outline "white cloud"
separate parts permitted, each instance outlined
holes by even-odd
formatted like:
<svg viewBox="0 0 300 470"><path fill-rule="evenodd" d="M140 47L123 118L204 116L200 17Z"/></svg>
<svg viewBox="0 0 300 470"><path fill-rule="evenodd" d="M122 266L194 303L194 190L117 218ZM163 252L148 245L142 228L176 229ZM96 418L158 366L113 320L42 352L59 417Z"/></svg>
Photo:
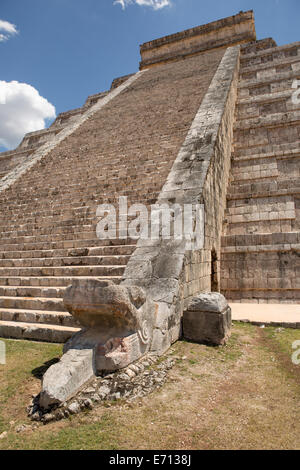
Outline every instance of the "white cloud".
<svg viewBox="0 0 300 470"><path fill-rule="evenodd" d="M0 42L3 42L7 40L12 36L18 33L18 32L15 25L7 21L5 21L0 19Z"/></svg>
<svg viewBox="0 0 300 470"><path fill-rule="evenodd" d="M45 128L45 120L55 118L55 107L39 94L35 88L28 84L15 81L8 82L0 81L0 145L8 149L15 148L20 142L26 133Z"/></svg>
<svg viewBox="0 0 300 470"><path fill-rule="evenodd" d="M115 0L113 4L119 4L123 7L121 8L124 9L128 6L132 4L135 4L141 6L146 6L151 7L155 10L158 10L167 6L171 6L171 0Z"/></svg>

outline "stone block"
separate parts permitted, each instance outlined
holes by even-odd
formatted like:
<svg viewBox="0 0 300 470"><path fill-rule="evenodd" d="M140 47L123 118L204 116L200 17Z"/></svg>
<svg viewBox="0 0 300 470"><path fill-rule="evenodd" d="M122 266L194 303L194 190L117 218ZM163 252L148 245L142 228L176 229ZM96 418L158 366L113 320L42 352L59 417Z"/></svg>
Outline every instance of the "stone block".
<svg viewBox="0 0 300 470"><path fill-rule="evenodd" d="M222 345L226 343L230 335L231 323L231 310L224 296L218 293L203 293L193 298L187 308L183 315L183 335L185 339L196 342L217 345Z"/></svg>

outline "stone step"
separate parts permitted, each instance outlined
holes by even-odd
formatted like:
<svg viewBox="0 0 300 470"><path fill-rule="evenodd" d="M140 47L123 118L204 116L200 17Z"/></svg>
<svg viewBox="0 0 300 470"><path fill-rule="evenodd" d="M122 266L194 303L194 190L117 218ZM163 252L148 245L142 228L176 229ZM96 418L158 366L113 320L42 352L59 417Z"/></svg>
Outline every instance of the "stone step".
<svg viewBox="0 0 300 470"><path fill-rule="evenodd" d="M257 222L256 226L258 227L260 223L264 223L269 221L272 222L276 221L277 222L290 220L294 220L296 219L295 215L295 211L289 211L286 213L283 211L276 211L272 212L258 212L236 215L225 214L226 219L229 225L229 227L235 224L240 224L238 225L247 224L253 224L253 222Z"/></svg>
<svg viewBox="0 0 300 470"><path fill-rule="evenodd" d="M27 187L31 183L30 192L41 191L41 197L46 196L57 198L67 197L71 195L79 195L82 193L87 198L94 194L99 194L100 198L102 192L107 190L109 194L114 194L114 190L118 188L127 192L133 193L144 189L146 194L154 191L156 187L162 185L158 173L150 174L150 172L144 172L139 169L132 170L131 174L122 175L121 169L117 176L105 171L103 168L98 170L103 172L101 178L94 176L98 173L93 173L90 177L87 173L85 180L88 185L85 192L83 180L78 178L78 172L71 175L66 174L62 177L60 173L53 176L52 172L43 174L38 182L35 180L24 181ZM27 194L23 186L12 188L10 195L17 194ZM59 176L60 180L60 185L56 190L53 185ZM154 170L164 172L164 168L159 166ZM86 161L86 167L82 170L86 172L88 167ZM97 168L94 168L95 172L97 172ZM33 173L32 178L35 178ZM72 183L69 182L72 178ZM109 178L110 183L107 182Z"/></svg>
<svg viewBox="0 0 300 470"><path fill-rule="evenodd" d="M291 90L294 80L300 78L300 73L298 70L296 70L285 72L279 72L268 77L239 80L238 89L238 99L246 98L250 96L255 96L279 92L286 90Z"/></svg>
<svg viewBox="0 0 300 470"><path fill-rule="evenodd" d="M276 47L277 48L278 46L274 39L269 37L270 38L265 38L261 40L257 40L257 41L244 44L243 43L240 47L241 57L256 57L257 54L266 50L268 51L268 50Z"/></svg>
<svg viewBox="0 0 300 470"><path fill-rule="evenodd" d="M64 230L66 231L61 231L55 232L51 230L51 233L45 229L45 233L41 234L37 231L31 235L25 232L24 234L17 235L13 232L2 234L4 236L0 238L0 245L15 245L20 246L20 244L37 243L45 243L49 245L51 243L64 241L63 247L77 247L68 242L76 243L80 240L84 240L84 246L101 246L107 244L117 244L118 236L114 239L109 239L97 238L96 230L96 226L91 230L86 231L84 230L75 232ZM134 244L136 241L129 238L124 240L124 244ZM76 245L82 248L82 244Z"/></svg>
<svg viewBox="0 0 300 470"><path fill-rule="evenodd" d="M22 286L20 287L16 286L0 286L0 296L7 297L24 297L55 298L63 298L66 287L44 287Z"/></svg>
<svg viewBox="0 0 300 470"><path fill-rule="evenodd" d="M249 129L238 131L236 131L234 143L235 149L235 154L239 153L257 154L269 151L267 149L280 145L280 142L284 142L289 141L296 144L299 140L299 134L300 122L295 122L295 124L291 124L288 126L263 127L254 129Z"/></svg>
<svg viewBox="0 0 300 470"><path fill-rule="evenodd" d="M89 152L81 153L82 158L77 161L76 167L72 166L72 159L64 161L65 174L61 174L56 164L51 161L44 170L47 174L51 175L51 171L52 169L55 176L59 174L62 177L77 175L76 170L77 168L79 173L85 169L87 176L99 177L99 180L103 179L103 173L93 173L90 163L93 162L94 166L98 169L100 168L115 178L119 170L122 177L126 177L132 174L136 175L135 170L139 169L144 172L155 168L156 162L149 160L146 161L147 165L145 168L145 159L141 158L140 160L136 159L130 161L130 168L124 159L121 160L118 158L107 149L106 155L110 157L109 160L105 157L105 162L102 160L98 160L89 155L92 151L98 151L98 145L94 147L92 144L89 148ZM25 181L33 181L31 172L25 175ZM139 146L132 143L130 148L133 150L140 150ZM157 163L159 167L163 167L166 163L163 161ZM26 155L26 149L19 153ZM118 171L116 171L116 164L118 167Z"/></svg>
<svg viewBox="0 0 300 470"><path fill-rule="evenodd" d="M101 165L97 165L94 161L88 162L88 158L83 164L70 171L70 167L66 166L64 167L65 173L61 174L60 170L55 167L47 168L43 174L43 180L46 184L44 189L48 189L53 191L53 185L51 188L51 183L59 177L62 183L66 185L66 190L78 187L82 187L83 183L77 178L81 171L85 173L85 180L90 181L93 183L97 182L98 185L106 185L108 177L112 185L117 184L118 180L123 187L128 184L127 188L134 188L135 184L133 183L137 183L137 187L145 187L145 181L138 176L148 175L147 176L153 175L152 182L157 181L159 184L159 179L156 180L156 175L155 171L160 170L162 173L166 168L166 162L159 165L154 163L150 164L147 164L147 168L144 167L144 163L134 166L129 171L127 165L120 165L119 161L115 161L115 166L118 166L118 175L115 174L115 170L111 170L111 168L105 168ZM35 189L39 184L29 173L25 177L24 182L27 184L32 184ZM88 190L95 187L91 186Z"/></svg>
<svg viewBox="0 0 300 470"><path fill-rule="evenodd" d="M248 160L265 159L277 157L275 158L279 158L300 157L300 140L296 140L295 142L283 142L279 144L270 145L262 147L261 152L255 152L256 149L251 148L247 149L234 149L232 156L232 160L233 166L236 161Z"/></svg>
<svg viewBox="0 0 300 470"><path fill-rule="evenodd" d="M39 226L38 224L34 224L32 228L24 226L21 223L18 227L14 226L6 226L4 230L1 231L1 238L13 237L26 236L36 236L37 233L41 235L49 235L49 231L51 230L51 234L61 234L70 233L79 234L83 231L84 232L89 232L96 231L96 218L94 218L94 223L87 223L83 224L77 223L71 223L59 224L55 225L54 219L52 224L46 225L46 224Z"/></svg>
<svg viewBox="0 0 300 470"><path fill-rule="evenodd" d="M300 129L300 111L295 111L295 112L271 115L265 117L241 120L236 123L234 134L234 144L235 152L243 153L247 151L248 154L256 154L264 152L268 152L267 147L276 146L286 142L295 143L299 141Z"/></svg>
<svg viewBox="0 0 300 470"><path fill-rule="evenodd" d="M44 267L40 268L36 267L26 268L6 268L0 267L0 277L6 276L17 277L38 277L42 276L51 277L80 276L108 276L106 277L115 276L122 276L124 269L124 265L118 266L101 266L57 267Z"/></svg>
<svg viewBox="0 0 300 470"><path fill-rule="evenodd" d="M272 160L260 162L249 162L249 160L245 162L238 162L233 163L231 170L231 174L233 178L231 184L236 185L240 184L240 182L258 180L262 179L279 177L279 171L276 159L273 158Z"/></svg>
<svg viewBox="0 0 300 470"><path fill-rule="evenodd" d="M88 241L87 244L91 244L89 242L96 239L96 230L86 232L84 231L70 234L66 233L56 233L33 236L34 235L25 235L17 237L0 238L0 245L12 244L17 245L28 243L39 243L43 242L47 244L49 242L54 240L56 241L71 240L69 241L83 240ZM103 240L98 239L98 244L103 242Z"/></svg>
<svg viewBox="0 0 300 470"><path fill-rule="evenodd" d="M138 188L135 186L133 190L122 190L117 186L113 192L105 192L106 198L103 198L103 192L99 192L99 185L92 194L88 195L82 190L82 195L77 191L71 194L64 192L53 197L48 191L44 194L37 189L39 193L39 198L34 198L29 206L23 201L28 199L29 193L27 192L12 190L1 198L0 208L7 209L8 215L15 214L23 214L25 209L27 215L34 211L48 210L53 209L54 211L67 209L69 210L80 205L92 206L104 203L113 203L118 204L118 195L128 196L128 201L132 204L139 202L146 205L152 203L152 199L156 200L161 186L159 185L156 190L149 191L144 188Z"/></svg>
<svg viewBox="0 0 300 470"><path fill-rule="evenodd" d="M289 100L295 90L293 89L290 89L286 90L269 93L263 94L255 96L241 97L237 100L236 107L238 109L246 105L252 106L255 105L267 104L270 103L283 100Z"/></svg>
<svg viewBox="0 0 300 470"><path fill-rule="evenodd" d="M259 63L250 65L243 63L243 59L241 60L240 75L244 80L248 76L253 77L255 74L258 78L268 76L281 71L300 70L300 54L290 57L286 57L278 58L274 57L272 61L265 63ZM300 47L298 50L300 51Z"/></svg>
<svg viewBox="0 0 300 470"><path fill-rule="evenodd" d="M107 266L120 265L126 265L130 257L126 255L114 255L112 256L106 255L104 256L98 256L64 257L42 258L30 258L8 259L0 259L0 267L48 267L71 266L92 266L103 265Z"/></svg>
<svg viewBox="0 0 300 470"><path fill-rule="evenodd" d="M27 205L21 205L16 199L16 203L15 207L10 201L7 205L6 217L10 224L16 228L16 224L21 225L27 225L31 228L33 228L41 223L46 226L52 225L56 217L58 218L59 226L68 225L89 225L94 224L97 220L96 212L98 205L102 205L103 201L98 201L95 206L89 205L86 210L86 214L73 215L67 217L65 213L68 208L72 211L72 201L62 204L52 205L53 210L49 208L49 206L41 204L40 206L32 204L29 210ZM146 199L137 195L135 198L128 199L128 208L136 203L143 204L148 208L157 201L158 192ZM111 199L108 203L113 205L118 211L119 200ZM4 229L8 226L3 224L3 220L1 225Z"/></svg>
<svg viewBox="0 0 300 470"><path fill-rule="evenodd" d="M32 193L32 195L33 199L37 191L39 194L38 202L33 200L32 207L40 210L49 209L50 207L49 203L52 202L54 210L57 210L67 208L71 210L73 206L84 202L88 207L91 203L102 204L106 202L103 197L104 189L101 193L98 186L88 195L83 188L72 191L66 191L58 194L52 197L50 192L48 191L37 188L35 192L30 193L19 190L13 190L9 193L9 197L6 196L0 203L0 208L7 207L8 211L13 210L21 210L26 207L24 203ZM116 202L116 195L126 196L131 203L140 202L146 204L148 200L156 199L161 187L160 183L149 189L143 186L136 185L131 188L127 185L122 188L121 186L117 186L108 192L105 193L111 202Z"/></svg>
<svg viewBox="0 0 300 470"><path fill-rule="evenodd" d="M87 232L96 232L97 220L96 216L92 217L93 218L79 220L65 220L60 223L55 223L54 217L50 220L39 223L32 224L28 223L22 224L21 219L17 225L11 224L7 224L1 228L0 228L1 238L27 236L36 236L36 234L45 235L49 235L49 230L53 234L80 234L82 231ZM118 218L115 225L110 225L118 230Z"/></svg>
<svg viewBox="0 0 300 470"><path fill-rule="evenodd" d="M39 310L48 311L59 311L61 312L66 311L61 298L57 298L31 297L8 297L0 296L0 308L17 309Z"/></svg>
<svg viewBox="0 0 300 470"><path fill-rule="evenodd" d="M5 338L23 339L49 342L58 343L65 343L72 335L80 330L80 328L68 327L62 326L41 324L35 323L18 322L10 321L0 321L0 337Z"/></svg>
<svg viewBox="0 0 300 470"><path fill-rule="evenodd" d="M55 276L48 277L46 276L33 276L29 277L19 276L0 276L0 286L10 286L21 287L25 286L36 287L65 287L72 284L73 279L94 279L94 276ZM107 281L112 281L118 285L121 281L123 276L95 276L99 279Z"/></svg>
<svg viewBox="0 0 300 470"><path fill-rule="evenodd" d="M44 242L32 242L28 241L28 239L26 243L15 243L13 244L8 242L5 246L5 251L31 251L53 249L53 250L60 249L76 250L81 249L90 248L113 247L121 245L129 245L135 248L136 244L136 240L128 239L111 239L101 240L97 238L89 239L83 239L75 240L65 238L64 240L60 241L45 240Z"/></svg>
<svg viewBox="0 0 300 470"><path fill-rule="evenodd" d="M262 245L258 245L236 246L230 246L222 247L221 252L225 254L231 253L229 254L236 253L259 253L286 252L291 251L299 253L300 251L300 243L296 244L284 244Z"/></svg>
<svg viewBox="0 0 300 470"><path fill-rule="evenodd" d="M159 162L147 161L140 156L140 160L129 161L130 165L123 160L116 159L107 151L105 157L107 160L107 164L94 159L87 153L82 153L81 158L73 168L71 162L64 162L64 173L61 173L57 165L50 164L44 169L42 177L49 188L49 183L60 177L63 184L67 183L69 187L73 187L77 185L82 185L82 180L79 175L84 172L86 180L99 183L107 186L107 181L106 176L108 176L113 185L119 177L121 183L127 181L130 185L133 180L138 180L138 174L147 175L151 176L152 171L157 168L163 171L166 169L169 163L163 159ZM34 179L35 174L39 172L40 168L36 166L33 171L24 175L24 183L33 183L33 188L39 187L40 182ZM139 180L139 184L143 186L145 182L144 180ZM97 172L92 172L94 167ZM134 146L130 149L133 150Z"/></svg>
<svg viewBox="0 0 300 470"><path fill-rule="evenodd" d="M256 51L251 53L245 54L241 54L240 62L242 70L248 67L256 67L260 66L264 67L268 66L272 66L272 64L276 64L281 61L285 61L289 63L297 59L300 55L300 42L295 42L290 44L281 46L267 48L260 51Z"/></svg>
<svg viewBox="0 0 300 470"><path fill-rule="evenodd" d="M265 116L261 116L253 118L245 119L236 121L234 128L234 132L249 129L254 129L266 127L272 128L277 127L294 125L300 122L300 110L294 110L292 111L276 113Z"/></svg>
<svg viewBox="0 0 300 470"><path fill-rule="evenodd" d="M257 181L252 183L248 182L241 181L238 185L231 185L227 195L227 200L240 199L262 198L277 197L281 197L289 195L295 195L300 194L300 182L295 178L287 179L289 178L282 178L278 180L269 181L269 180L261 182Z"/></svg>
<svg viewBox="0 0 300 470"><path fill-rule="evenodd" d="M65 311L49 311L39 310L12 308L6 308L0 307L0 321L9 321L18 322L33 323L53 325L76 328L80 328L80 325L76 321L72 315Z"/></svg>
<svg viewBox="0 0 300 470"><path fill-rule="evenodd" d="M293 232L285 232L287 233L276 232L269 234L264 233L260 234L242 235L223 235L221 240L222 242L222 247L230 247L234 246L238 248L239 246L242 249L249 246L278 246L286 245L290 248L294 245L300 243L300 231Z"/></svg>
<svg viewBox="0 0 300 470"><path fill-rule="evenodd" d="M37 220L31 221L24 219L24 224L22 219L18 221L10 219L10 222L4 225L0 226L1 233L6 234L14 234L18 235L26 233L33 235L39 229L43 235L48 230L57 230L61 231L65 229L65 230L70 231L80 231L81 226L86 229L95 227L97 222L96 215L92 217L87 217L67 219L62 217L57 216L57 220L55 220L55 217L37 218Z"/></svg>
<svg viewBox="0 0 300 470"><path fill-rule="evenodd" d="M241 58L246 60L248 59L267 56L274 51L279 53L283 51L300 47L299 42L295 42L279 46L274 40L273 38L269 37L249 43L241 45Z"/></svg>
<svg viewBox="0 0 300 470"><path fill-rule="evenodd" d="M150 190L143 187L137 187L137 185L132 189L116 187L112 190L106 191L103 188L100 192L99 185L90 193L82 191L74 191L70 193L66 192L56 193L54 196L50 191L43 192L37 187L37 191L40 197L36 198L36 194L33 190L31 193L20 190L13 189L5 194L4 193L0 203L0 207L6 207L8 211L13 210L28 210L32 208L38 211L51 210L60 210L64 209L72 210L80 205L88 207L104 203L118 203L118 199L119 195L126 196L131 203L140 202L147 204L147 201L151 200L156 197L159 193L161 185L158 185ZM29 208L26 202L31 195L32 199L31 205Z"/></svg>
<svg viewBox="0 0 300 470"><path fill-rule="evenodd" d="M295 204L293 200L284 202L274 201L270 200L269 205L264 199L262 204L256 204L260 200L256 199L253 203L241 205L239 205L236 207L227 207L225 215L229 223L239 223L244 222L244 223L256 221L267 220L274 220L295 219L296 216L295 211Z"/></svg>
<svg viewBox="0 0 300 470"><path fill-rule="evenodd" d="M249 224L257 221L257 227L259 222L266 222L271 221L269 222L277 221L294 220L296 219L295 215L295 210L291 210L286 212L284 211L278 211L266 212L268 211L246 213L240 214L226 214L225 216L227 221L229 225L240 224L238 225L245 224Z"/></svg>
<svg viewBox="0 0 300 470"><path fill-rule="evenodd" d="M16 215L13 210L11 216L9 219L10 227L17 223L21 224L30 228L31 225L34 226L37 224L41 224L42 226L46 223L51 224L55 218L59 224L65 223L64 224L72 222L72 221L80 223L93 223L96 215L96 210L97 206L94 207L90 206L85 208L85 210L80 212L72 209L68 210L67 208L60 210L38 210L34 211L30 208L30 212L25 214L21 213L18 215ZM0 228L5 228L8 224L2 224Z"/></svg>
<svg viewBox="0 0 300 470"><path fill-rule="evenodd" d="M91 247L72 249L67 249L39 250L32 250L14 251L10 250L6 251L0 251L0 259L16 259L39 258L47 258L68 257L72 257L76 254L95 256L130 255L132 254L136 247L135 245L116 245L114 246L109 246Z"/></svg>
<svg viewBox="0 0 300 470"><path fill-rule="evenodd" d="M94 211L98 204L93 204L92 201L89 205L75 204L75 203L68 207L61 207L60 210L55 210L50 202L54 202L51 198L51 201L48 201L48 206L45 200L45 205L38 207L35 203L36 209L34 212L29 210L26 216L30 218L32 216L39 217L37 218L59 215L75 216L79 215L80 216L88 214L92 211ZM16 218L13 211L11 216ZM34 200L33 202L33 208L34 206ZM20 212L21 216L23 212ZM20 205L20 200L19 203Z"/></svg>
<svg viewBox="0 0 300 470"><path fill-rule="evenodd" d="M270 234L277 230L282 230L282 232L288 232L292 231L295 227L296 223L295 219L280 219L279 217L275 219L257 220L245 222L241 222L229 223L225 228L227 235L247 235L255 233L268 233Z"/></svg>
<svg viewBox="0 0 300 470"><path fill-rule="evenodd" d="M35 194L39 192L40 199L43 203L47 203L47 199L61 202L74 200L76 202L93 200L96 196L97 199L103 200L103 192L113 198L117 190L125 195L133 197L138 194L146 195L150 195L160 190L162 184L157 172L153 176L149 176L148 173L144 174L137 170L138 177L129 176L127 181L120 178L112 180L107 190L106 188L107 184L94 179L96 178L85 181L89 185L84 192L84 185L80 182L71 186L67 179L60 182L62 187L53 192L53 188L56 180L49 181L50 175L48 179L42 179L36 188L33 183L27 182L25 187L32 184L31 191L27 193L24 188L18 187L12 188L10 192L5 195L7 201L11 201L16 197L25 197L30 194ZM105 175L105 181L111 179L110 175ZM160 168L156 168L152 171L158 172ZM46 178L47 174L42 177ZM61 175L57 175L57 179Z"/></svg>
<svg viewBox="0 0 300 470"><path fill-rule="evenodd" d="M283 92L271 94L261 95L257 97L253 97L246 99L240 99L237 104L236 111L237 120L240 121L266 116L278 113L285 113L295 111L300 109L300 103L294 103L292 98L295 90L291 89Z"/></svg>

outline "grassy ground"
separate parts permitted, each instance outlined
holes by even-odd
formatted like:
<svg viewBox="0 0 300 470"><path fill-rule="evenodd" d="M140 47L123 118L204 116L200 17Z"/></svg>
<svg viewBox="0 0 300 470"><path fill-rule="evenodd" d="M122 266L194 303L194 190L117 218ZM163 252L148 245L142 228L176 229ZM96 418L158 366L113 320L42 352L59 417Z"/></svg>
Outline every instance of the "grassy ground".
<svg viewBox="0 0 300 470"><path fill-rule="evenodd" d="M171 371L167 384L161 389L144 398L129 405L122 401L109 405L101 405L93 410L60 422L32 427L25 410L31 396L39 391L42 372L61 355L61 346L21 341L5 340L7 347L7 365L0 365L0 434L7 430L7 436L0 440L0 449L300 449L300 367L293 364L291 360L293 342L300 339L300 331L274 328L260 328L246 324L235 323L230 343L224 348L213 348L181 341L172 346L171 353L177 360L176 365ZM31 425L25 432L17 433L16 428L21 424Z"/></svg>

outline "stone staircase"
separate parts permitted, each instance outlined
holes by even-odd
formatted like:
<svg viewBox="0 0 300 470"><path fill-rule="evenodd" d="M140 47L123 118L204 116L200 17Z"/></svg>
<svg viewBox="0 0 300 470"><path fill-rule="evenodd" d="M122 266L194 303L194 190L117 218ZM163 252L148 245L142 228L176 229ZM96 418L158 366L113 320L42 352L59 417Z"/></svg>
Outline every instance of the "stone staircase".
<svg viewBox="0 0 300 470"><path fill-rule="evenodd" d="M228 191L226 216L222 241L221 278L221 288L225 296L231 301L244 302L279 302L294 303L300 301L300 263L299 259L300 243L300 226L299 222L300 202L300 105L292 103L292 94L296 91L292 87L293 81L300 78L300 42L277 48L270 39L242 47L239 88L234 136L234 151L232 157L231 184Z"/></svg>
<svg viewBox="0 0 300 470"><path fill-rule="evenodd" d="M101 203L118 205L118 196L128 196L128 206L135 203L154 204L157 198L223 55L225 51L219 50L149 70L138 77L136 81L88 119L11 185L1 192L0 205L0 337L9 337L60 342L64 342L79 328L74 319L65 309L62 300L66 286L71 285L74 278L96 278L120 283L128 259L135 249L135 240L117 238L101 240L96 236L96 209ZM123 83L122 79L114 83L113 89ZM61 115L56 125L61 125Z"/></svg>
<svg viewBox="0 0 300 470"><path fill-rule="evenodd" d="M92 277L119 282L130 254L134 249L134 245L125 244L126 240L114 241L122 244L99 246L99 240L87 240L72 241L74 248L71 250L67 248L42 250L43 244L36 243L24 244L23 251L9 251L1 252L0 269L0 326L1 336L9 336L63 342L79 328L71 315L65 310L62 300L66 286L70 285L75 277L86 278ZM66 246L71 243L62 241L52 244L56 246ZM76 252L80 253L85 252L86 256L74 256ZM80 248L82 244L86 245L84 249Z"/></svg>
<svg viewBox="0 0 300 470"><path fill-rule="evenodd" d="M102 92L88 97L82 107L68 111L60 113L52 124L48 128L28 133L24 137L16 149L0 153L0 179L7 175L14 168L26 160L28 157L45 143L50 141L69 124L76 121L77 117L83 115L86 110L88 109L100 99L104 97L109 92ZM115 88L115 79L112 84L111 89ZM119 84L123 83L121 78L117 79Z"/></svg>

